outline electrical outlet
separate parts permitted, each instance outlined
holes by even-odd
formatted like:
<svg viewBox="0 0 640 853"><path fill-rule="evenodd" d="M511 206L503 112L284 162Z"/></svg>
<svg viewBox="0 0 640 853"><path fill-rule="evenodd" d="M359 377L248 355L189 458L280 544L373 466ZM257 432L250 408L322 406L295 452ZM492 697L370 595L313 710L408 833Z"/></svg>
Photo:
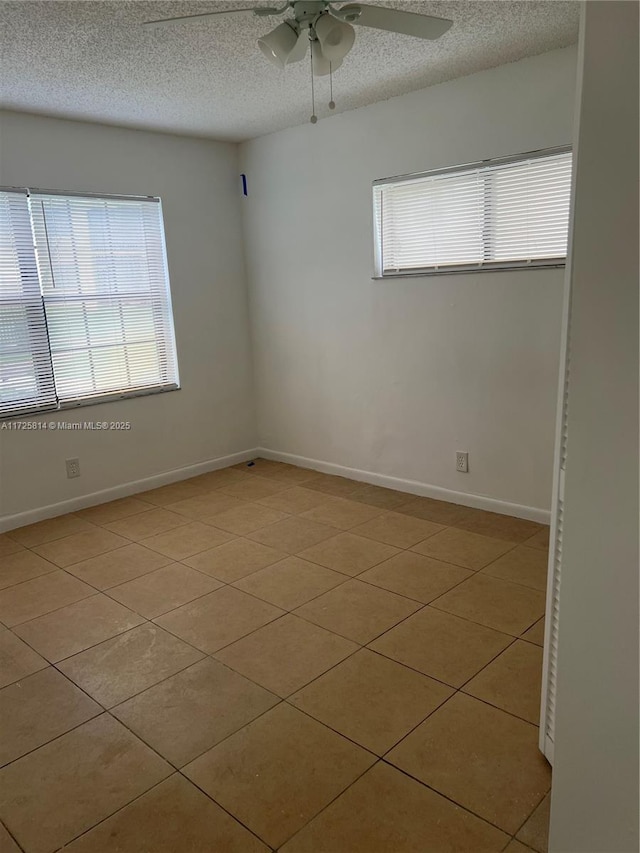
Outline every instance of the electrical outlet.
<svg viewBox="0 0 640 853"><path fill-rule="evenodd" d="M76 478L80 477L80 465L79 458L65 459L67 478Z"/></svg>
<svg viewBox="0 0 640 853"><path fill-rule="evenodd" d="M468 452L456 451L456 471L463 473L468 473Z"/></svg>

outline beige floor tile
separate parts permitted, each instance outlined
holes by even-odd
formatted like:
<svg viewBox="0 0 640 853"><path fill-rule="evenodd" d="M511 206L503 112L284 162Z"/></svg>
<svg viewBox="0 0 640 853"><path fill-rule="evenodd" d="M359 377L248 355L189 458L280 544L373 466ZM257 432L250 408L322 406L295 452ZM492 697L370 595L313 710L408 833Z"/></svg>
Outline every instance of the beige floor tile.
<svg viewBox="0 0 640 853"><path fill-rule="evenodd" d="M317 477L318 472L309 468L302 467L294 464L281 461L260 459L259 462L264 468L266 465L265 475L277 479L283 479L289 482L292 478L296 478L302 482ZM261 473L259 469L257 473Z"/></svg>
<svg viewBox="0 0 640 853"><path fill-rule="evenodd" d="M114 708L111 712L145 742L176 766L180 767L192 760L279 702L277 697L216 661L206 658Z"/></svg>
<svg viewBox="0 0 640 853"><path fill-rule="evenodd" d="M285 610L291 610L344 582L346 578L343 574L330 570L294 556L292 556L269 566L235 582L234 586Z"/></svg>
<svg viewBox="0 0 640 853"><path fill-rule="evenodd" d="M479 570L514 547L512 543L501 540L475 534L455 528L449 528L414 546L412 550L422 554L472 570Z"/></svg>
<svg viewBox="0 0 640 853"><path fill-rule="evenodd" d="M355 576L368 569L399 553L398 548L350 533L342 533L300 552L299 556L303 558L351 576Z"/></svg>
<svg viewBox="0 0 640 853"><path fill-rule="evenodd" d="M269 853L269 849L210 799L182 776L175 774L128 805L65 848L66 853L168 853Z"/></svg>
<svg viewBox="0 0 640 853"><path fill-rule="evenodd" d="M109 530L129 540L138 541L167 531L188 523L190 519L176 513L161 508L157 508L112 522L105 525Z"/></svg>
<svg viewBox="0 0 640 853"><path fill-rule="evenodd" d="M190 481L205 485L206 489L216 490L226 486L238 483L242 483L246 481L247 473L235 469L232 467L207 472L190 479Z"/></svg>
<svg viewBox="0 0 640 853"><path fill-rule="evenodd" d="M0 775L2 786L0 817L27 853L51 853L153 786L170 773L170 766L107 714L103 714L4 768Z"/></svg>
<svg viewBox="0 0 640 853"><path fill-rule="evenodd" d="M44 558L63 568L70 565L129 544L125 538L100 527L96 527L92 530L82 532L35 547L34 550Z"/></svg>
<svg viewBox="0 0 640 853"><path fill-rule="evenodd" d="M453 694L453 689L366 649L362 649L290 698L289 702L345 736L381 756Z"/></svg>
<svg viewBox="0 0 640 853"><path fill-rule="evenodd" d="M360 484L350 495L349 499L355 501L385 510L393 510L407 503L411 496L406 493L386 488L368 484Z"/></svg>
<svg viewBox="0 0 640 853"><path fill-rule="evenodd" d="M516 838L513 838L505 849L503 853L532 853L531 848L528 847L519 842Z"/></svg>
<svg viewBox="0 0 640 853"><path fill-rule="evenodd" d="M87 521L74 514L69 514L49 519L15 529L8 532L8 537L29 548L69 536L76 533L93 530L94 526Z"/></svg>
<svg viewBox="0 0 640 853"><path fill-rule="evenodd" d="M549 824L550 816L550 796L548 793L517 834L517 839L521 842L539 853L547 853L548 849Z"/></svg>
<svg viewBox="0 0 640 853"><path fill-rule="evenodd" d="M370 646L373 650L454 687L459 687L480 670L512 642L512 638L493 630L433 609L428 606L373 642Z"/></svg>
<svg viewBox="0 0 640 853"><path fill-rule="evenodd" d="M323 503L303 513L300 517L319 523L329 525L342 530L347 530L372 519L382 514L383 510L377 507L373 507L366 504L343 498L333 497L328 499Z"/></svg>
<svg viewBox="0 0 640 853"><path fill-rule="evenodd" d="M343 584L297 609L296 613L309 621L361 644L367 643L420 608L421 605L406 598L362 582L356 579L350 579Z"/></svg>
<svg viewBox="0 0 640 853"><path fill-rule="evenodd" d="M13 540L6 534L0 534L0 557L4 557L24 550L24 546Z"/></svg>
<svg viewBox="0 0 640 853"><path fill-rule="evenodd" d="M315 544L336 534L336 528L314 522L298 517L292 517L266 527L254 533L250 534L250 538L261 543L290 554L295 554Z"/></svg>
<svg viewBox="0 0 640 853"><path fill-rule="evenodd" d="M16 546L21 549L13 554L3 555L0 561L0 590L48 573L58 569L54 564L46 560L29 550L22 549L21 546Z"/></svg>
<svg viewBox="0 0 640 853"><path fill-rule="evenodd" d="M0 628L0 688L26 677L42 669L46 668L47 662L27 645L10 631L4 628Z"/></svg>
<svg viewBox="0 0 640 853"><path fill-rule="evenodd" d="M432 606L495 629L517 636L529 627L543 615L545 610L545 596L543 592L481 574L476 574L432 603Z"/></svg>
<svg viewBox="0 0 640 853"><path fill-rule="evenodd" d="M463 519L456 522L456 526L474 533L518 543L529 539L535 534L542 531L544 526L538 523L505 515L479 510L468 510Z"/></svg>
<svg viewBox="0 0 640 853"><path fill-rule="evenodd" d="M206 524L195 521L145 539L141 540L141 545L176 560L181 560L222 544L230 540L234 537L229 533Z"/></svg>
<svg viewBox="0 0 640 853"><path fill-rule="evenodd" d="M359 575L358 580L366 582L424 603L428 603L472 575L471 571L408 551L405 551Z"/></svg>
<svg viewBox="0 0 640 853"><path fill-rule="evenodd" d="M117 601L148 619L157 617L219 588L223 584L207 575L181 564L173 563L109 590L109 595Z"/></svg>
<svg viewBox="0 0 640 853"><path fill-rule="evenodd" d="M545 621L544 616L530 628L521 635L522 639L542 647L544 643Z"/></svg>
<svg viewBox="0 0 640 853"><path fill-rule="evenodd" d="M165 509L195 520L202 520L211 518L217 514L245 506L247 502L217 491L210 491L197 496L169 504Z"/></svg>
<svg viewBox="0 0 640 853"><path fill-rule="evenodd" d="M419 518L448 526L453 525L468 514L468 507L452 503L421 496L412 497L407 495L408 501L403 504L399 512Z"/></svg>
<svg viewBox="0 0 640 853"><path fill-rule="evenodd" d="M497 853L503 849L508 836L387 764L380 762L369 770L327 808L281 848L281 853Z"/></svg>
<svg viewBox="0 0 640 853"><path fill-rule="evenodd" d="M251 466L246 463L242 463L233 468L255 475L281 481L290 485L302 483L315 478L318 476L317 471L302 468L286 463L273 460L260 459L256 459Z"/></svg>
<svg viewBox="0 0 640 853"><path fill-rule="evenodd" d="M21 849L16 843L2 824L0 822L0 853L21 853Z"/></svg>
<svg viewBox="0 0 640 853"><path fill-rule="evenodd" d="M258 504L289 514L299 514L314 508L329 500L329 497L316 491L308 489L302 486L296 486L279 492L276 494L257 500Z"/></svg>
<svg viewBox="0 0 640 853"><path fill-rule="evenodd" d="M243 536L254 531L287 518L287 514L256 503L245 503L240 507L217 514L209 519L211 523L220 529L236 535Z"/></svg>
<svg viewBox="0 0 640 853"><path fill-rule="evenodd" d="M510 833L514 833L550 787L550 767L538 749L538 731L536 727L464 694L457 693L389 753L387 760L456 802Z"/></svg>
<svg viewBox="0 0 640 853"><path fill-rule="evenodd" d="M82 651L141 624L144 620L141 616L104 595L97 594L74 603L15 627L15 633L51 662L56 662Z"/></svg>
<svg viewBox="0 0 640 853"><path fill-rule="evenodd" d="M282 615L283 611L269 604L230 587L224 587L157 618L157 623L175 635L208 654L212 653L232 643Z"/></svg>
<svg viewBox="0 0 640 853"><path fill-rule="evenodd" d="M540 530L523 543L530 547L534 547L545 551L549 551L550 527L545 525L542 530Z"/></svg>
<svg viewBox="0 0 640 853"><path fill-rule="evenodd" d="M100 504L78 511L77 515L85 520L97 525L101 525L134 515L154 508L153 505L137 498L127 497Z"/></svg>
<svg viewBox="0 0 640 853"><path fill-rule="evenodd" d="M276 847L283 843L365 771L375 760L373 756L290 706L282 704L265 714L187 766L183 772L228 811L269 844Z"/></svg>
<svg viewBox="0 0 640 853"><path fill-rule="evenodd" d="M281 697L286 697L341 661L357 649L356 644L289 614L216 653L215 657L232 668Z"/></svg>
<svg viewBox="0 0 640 853"><path fill-rule="evenodd" d="M207 489L205 485L192 480L184 480L165 485L157 488L140 493L137 496L139 499L158 506L165 506L181 500L185 500L206 493Z"/></svg>
<svg viewBox="0 0 640 853"><path fill-rule="evenodd" d="M184 563L223 581L229 583L235 581L260 569L279 561L285 557L285 553L244 538L238 538L215 548L205 551L183 561Z"/></svg>
<svg viewBox="0 0 640 853"><path fill-rule="evenodd" d="M69 566L66 570L97 589L102 590L127 582L172 562L171 558L151 550L136 543L132 543L123 547Z"/></svg>
<svg viewBox="0 0 640 853"><path fill-rule="evenodd" d="M229 485L221 486L220 491L237 498L248 501L255 501L277 493L286 490L287 484L273 479L269 479L255 475L247 475L244 481Z"/></svg>
<svg viewBox="0 0 640 853"><path fill-rule="evenodd" d="M491 576L518 583L542 591L546 591L548 557L545 551L524 545L516 547L485 568L482 572Z"/></svg>
<svg viewBox="0 0 640 853"><path fill-rule="evenodd" d="M280 469L265 474L271 479L282 483L288 487L294 487L306 484L309 480L313 479L317 476L317 472L307 469L292 466L288 466L284 469Z"/></svg>
<svg viewBox="0 0 640 853"><path fill-rule="evenodd" d="M54 668L49 667L0 690L0 728L2 735L0 742L0 765L6 764L35 749L101 713L102 708Z"/></svg>
<svg viewBox="0 0 640 853"><path fill-rule="evenodd" d="M352 529L353 533L367 537L383 543L401 548L408 548L440 531L442 526L431 522L394 512L386 512L372 520Z"/></svg>
<svg viewBox="0 0 640 853"><path fill-rule="evenodd" d="M537 725L540 717L540 701L542 666L542 651L538 646L518 640L507 649L469 682L464 688L464 692Z"/></svg>
<svg viewBox="0 0 640 853"><path fill-rule="evenodd" d="M96 593L93 588L63 571L57 570L0 591L0 621L10 627L35 618Z"/></svg>
<svg viewBox="0 0 640 853"><path fill-rule="evenodd" d="M146 623L65 660L57 667L66 675L104 707L111 707L122 702L194 663L203 657L201 653L159 627Z"/></svg>
<svg viewBox="0 0 640 853"><path fill-rule="evenodd" d="M355 491L362 486L362 483L347 478L326 474L318 474L316 471L316 476L305 483L305 487L326 494L338 497L348 497Z"/></svg>

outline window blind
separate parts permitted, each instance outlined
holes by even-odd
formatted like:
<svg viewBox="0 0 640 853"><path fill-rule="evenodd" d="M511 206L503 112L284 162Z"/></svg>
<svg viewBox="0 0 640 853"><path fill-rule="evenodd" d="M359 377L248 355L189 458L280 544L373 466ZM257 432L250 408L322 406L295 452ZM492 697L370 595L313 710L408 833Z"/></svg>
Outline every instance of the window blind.
<svg viewBox="0 0 640 853"><path fill-rule="evenodd" d="M563 263L566 256L571 180L571 151L540 152L517 159L501 160L404 178L380 181L374 184L374 216L376 243L376 275L428 272L455 268L470 269L549 265Z"/></svg>
<svg viewBox="0 0 640 853"><path fill-rule="evenodd" d="M0 192L0 415L34 412L54 408L57 403L49 347L45 314L40 288L28 203L27 192Z"/></svg>
<svg viewBox="0 0 640 853"><path fill-rule="evenodd" d="M5 415L76 405L103 399L178 388L178 373L161 207L158 199L70 195L26 191L0 193L0 239L2 243L2 319L0 343L3 369L0 414Z"/></svg>

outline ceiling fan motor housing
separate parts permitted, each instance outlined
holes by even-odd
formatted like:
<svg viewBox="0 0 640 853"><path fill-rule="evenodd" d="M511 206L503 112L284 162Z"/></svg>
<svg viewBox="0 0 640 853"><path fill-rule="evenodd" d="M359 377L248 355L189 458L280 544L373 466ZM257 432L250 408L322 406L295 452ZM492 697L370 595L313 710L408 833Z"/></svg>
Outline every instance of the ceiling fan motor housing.
<svg viewBox="0 0 640 853"><path fill-rule="evenodd" d="M326 10L329 5L328 0L295 0L291 5L296 21L300 24L312 24L321 13Z"/></svg>

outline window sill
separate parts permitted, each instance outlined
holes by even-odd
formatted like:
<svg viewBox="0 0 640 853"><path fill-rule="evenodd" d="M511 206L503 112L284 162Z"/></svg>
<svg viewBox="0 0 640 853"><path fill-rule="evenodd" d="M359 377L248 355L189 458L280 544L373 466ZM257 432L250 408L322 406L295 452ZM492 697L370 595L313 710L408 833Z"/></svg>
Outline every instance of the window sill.
<svg viewBox="0 0 640 853"><path fill-rule="evenodd" d="M517 264L505 266L463 267L437 269L387 273L382 275L372 275L371 280L380 280L404 278L417 278L448 275L460 275L526 271L539 270L562 269L566 266L566 262L555 262L547 264Z"/></svg>
<svg viewBox="0 0 640 853"><path fill-rule="evenodd" d="M30 410L10 413L0 414L0 421L15 420L45 416L50 416L90 406L95 406L134 398L160 394L173 391L182 390L180 385L169 386L148 388L124 393L120 392L61 403L57 406L45 409L41 408Z"/></svg>

